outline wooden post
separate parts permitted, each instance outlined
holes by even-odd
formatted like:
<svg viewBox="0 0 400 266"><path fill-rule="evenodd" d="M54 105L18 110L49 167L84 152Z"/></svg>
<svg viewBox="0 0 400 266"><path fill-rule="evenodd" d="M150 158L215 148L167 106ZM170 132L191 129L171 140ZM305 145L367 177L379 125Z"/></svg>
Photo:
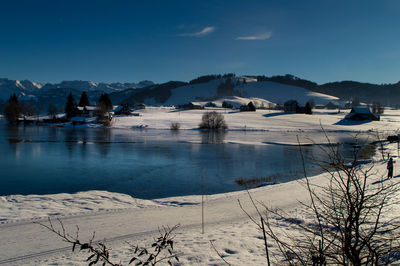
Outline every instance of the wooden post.
<svg viewBox="0 0 400 266"><path fill-rule="evenodd" d="M201 207L202 223L202 234L204 234L204 187L203 182L204 176L203 178L203 174L202 172L201 179L201 190L202 198Z"/></svg>

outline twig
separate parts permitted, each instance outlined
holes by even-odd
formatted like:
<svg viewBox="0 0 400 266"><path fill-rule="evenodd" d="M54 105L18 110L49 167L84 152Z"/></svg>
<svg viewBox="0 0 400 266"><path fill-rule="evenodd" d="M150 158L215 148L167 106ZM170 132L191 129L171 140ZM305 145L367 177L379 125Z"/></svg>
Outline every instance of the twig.
<svg viewBox="0 0 400 266"><path fill-rule="evenodd" d="M229 266L231 266L231 264L226 261L223 257L218 251L215 247L212 241L211 240L209 241L214 250L221 259Z"/></svg>

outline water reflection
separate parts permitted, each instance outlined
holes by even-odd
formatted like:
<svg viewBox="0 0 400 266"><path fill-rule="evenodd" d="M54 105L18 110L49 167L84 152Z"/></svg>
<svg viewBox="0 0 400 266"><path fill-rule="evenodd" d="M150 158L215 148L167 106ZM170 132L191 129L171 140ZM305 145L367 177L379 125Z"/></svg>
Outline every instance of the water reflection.
<svg viewBox="0 0 400 266"><path fill-rule="evenodd" d="M103 157L107 157L109 153L111 148L112 134L112 130L106 129L96 129L94 139L95 137L95 146L101 156L102 155Z"/></svg>
<svg viewBox="0 0 400 266"><path fill-rule="evenodd" d="M9 124L6 128L5 133L6 131L6 137L9 144L9 147L14 155L16 160L20 159L19 158L20 153L18 143L19 143L23 141L21 138L20 133L21 127L17 126L18 125Z"/></svg>
<svg viewBox="0 0 400 266"><path fill-rule="evenodd" d="M73 152L76 145L77 139L77 133L75 129L75 128L71 129L67 129L65 132L64 141L70 157L73 155Z"/></svg>
<svg viewBox="0 0 400 266"><path fill-rule="evenodd" d="M227 133L226 131L211 130L204 132L200 132L200 133L202 137L202 144L223 144Z"/></svg>

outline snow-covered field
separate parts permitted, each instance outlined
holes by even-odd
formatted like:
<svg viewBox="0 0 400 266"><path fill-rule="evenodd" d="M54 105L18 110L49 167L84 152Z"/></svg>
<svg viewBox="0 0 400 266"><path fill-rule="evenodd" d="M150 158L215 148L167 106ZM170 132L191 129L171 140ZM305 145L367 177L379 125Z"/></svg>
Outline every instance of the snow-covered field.
<svg viewBox="0 0 400 266"><path fill-rule="evenodd" d="M32 222L37 221L45 222L48 217L60 217L69 232L74 233L78 224L81 239L88 239L93 231L97 231L95 240L106 240L114 260L126 264L130 254L126 241L133 243L147 243L158 235L158 227L180 225L175 238L175 249L179 252L182 265L224 265L212 247L210 241L231 265L265 265L266 261L261 233L240 208L238 200L242 202L244 208L254 215L255 211L252 207L247 192L243 191L206 196L204 208L205 214L205 233L201 233L201 196L197 195L153 200L139 200L126 195L101 191L91 191L74 194L40 195L13 195L0 197L0 264L13 265L85 265L86 253L71 253L71 247L46 229ZM237 112L218 108L214 110L223 113L230 130L251 130L284 132L289 131L301 132L302 136L308 136L315 142L323 141L321 125L331 137L344 132L354 133L375 130L388 133L396 133L400 122L400 112L393 110L386 110L380 121L361 123L345 123L341 121L345 113L334 113L324 110L316 110L313 115L297 114L286 114L278 111L260 110L253 112ZM151 107L139 111L141 116L123 117L116 117L113 127L120 128L144 128L169 129L172 122L181 123L181 129L193 129L197 128L204 110L182 111L167 107ZM298 200L308 201L307 193L299 180L293 182L258 188L250 191L253 198L270 206L278 207L300 219L306 219ZM385 162L380 161L378 153L376 159L377 179L386 176ZM311 178L312 182L322 185L327 181L323 174ZM397 144L389 144L388 149L397 161ZM389 215L397 215L400 211L399 206ZM271 254L277 254L276 246L272 245ZM395 164L395 177L400 173ZM240 140L226 140L226 142L240 142ZM280 143L286 142L283 138L276 141ZM262 144L255 141L250 144Z"/></svg>
<svg viewBox="0 0 400 266"><path fill-rule="evenodd" d="M146 109L138 110L139 116L115 116L112 127L133 129L142 128L165 129L170 129L171 123L179 123L182 129L197 129L203 114L208 111L216 111L223 114L229 130L248 130L271 131L299 131L310 132L321 131L321 124L326 131L347 132L351 132L377 130L381 131L392 130L397 130L400 123L400 112L397 110L387 110L381 117L381 121L369 121L365 122L347 121L343 121L344 116L351 110L341 110L338 114L338 110L314 109L312 115L288 113L282 111L259 109L255 112L242 112L235 110L220 108L207 108L203 110L188 110L176 109L172 107L147 107Z"/></svg>

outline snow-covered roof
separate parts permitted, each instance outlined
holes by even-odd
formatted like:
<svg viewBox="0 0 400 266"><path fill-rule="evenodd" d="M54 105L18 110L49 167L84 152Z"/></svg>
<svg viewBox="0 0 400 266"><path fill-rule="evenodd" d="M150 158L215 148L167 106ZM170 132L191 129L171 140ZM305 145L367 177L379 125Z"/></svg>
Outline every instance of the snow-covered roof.
<svg viewBox="0 0 400 266"><path fill-rule="evenodd" d="M367 114L370 114L371 112L370 108L366 106L356 106L358 107L353 107L351 111L351 113Z"/></svg>
<svg viewBox="0 0 400 266"><path fill-rule="evenodd" d="M113 112L117 112L123 109L123 105L119 105L112 110Z"/></svg>
<svg viewBox="0 0 400 266"><path fill-rule="evenodd" d="M85 107L87 111L95 111L96 110L96 106L87 106L83 107L79 106L76 108L80 111L83 111L84 109Z"/></svg>

